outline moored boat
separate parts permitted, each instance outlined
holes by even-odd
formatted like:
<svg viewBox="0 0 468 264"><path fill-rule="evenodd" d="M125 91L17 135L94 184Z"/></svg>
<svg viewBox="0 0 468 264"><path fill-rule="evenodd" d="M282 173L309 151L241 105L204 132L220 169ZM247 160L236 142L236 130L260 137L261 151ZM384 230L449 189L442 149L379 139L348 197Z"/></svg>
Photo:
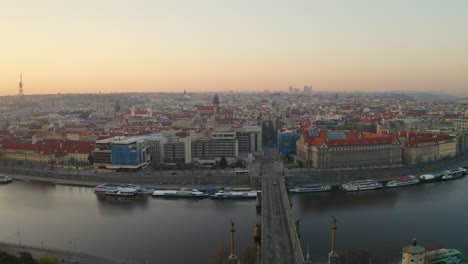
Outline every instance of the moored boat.
<svg viewBox="0 0 468 264"><path fill-rule="evenodd" d="M110 196L118 196L131 197L136 195L136 190L135 188L125 187L119 187L115 190L112 190L105 192L105 195Z"/></svg>
<svg viewBox="0 0 468 264"><path fill-rule="evenodd" d="M416 177L411 175L412 176L399 177L387 182L386 187L390 188L395 187L405 186L410 185L418 184L420 182Z"/></svg>
<svg viewBox="0 0 468 264"><path fill-rule="evenodd" d="M308 185L300 186L295 188L289 189L289 192L292 193L301 193L318 192L322 192L331 191L332 189L330 185L314 184L316 185Z"/></svg>
<svg viewBox="0 0 468 264"><path fill-rule="evenodd" d="M116 185L106 184L102 184L95 187L94 188L94 192L97 193L104 193L110 191L114 191L118 189L119 187Z"/></svg>
<svg viewBox="0 0 468 264"><path fill-rule="evenodd" d="M155 190L155 189L148 186L149 187L146 187L136 186L136 190L137 194L153 194Z"/></svg>
<svg viewBox="0 0 468 264"><path fill-rule="evenodd" d="M462 178L466 173L466 169L459 167L461 168L453 169L449 170L445 172L445 174L440 178L443 180L450 180Z"/></svg>
<svg viewBox="0 0 468 264"><path fill-rule="evenodd" d="M254 199L257 197L257 193L261 192L262 191L258 191L238 192L234 191L230 192L227 192L222 191L215 193L216 194L209 196L213 199Z"/></svg>
<svg viewBox="0 0 468 264"><path fill-rule="evenodd" d="M152 195L154 197L177 198L201 198L208 197L208 194L207 194L196 189L189 190L184 188L180 190L155 190Z"/></svg>
<svg viewBox="0 0 468 264"><path fill-rule="evenodd" d="M353 181L342 185L341 187L346 191L356 191L371 190L376 189L383 188L383 185L380 183L376 181L372 180L359 180L357 181Z"/></svg>
<svg viewBox="0 0 468 264"><path fill-rule="evenodd" d="M11 178L7 176L2 176L4 175L0 176L0 184L7 184L12 182L12 178Z"/></svg>

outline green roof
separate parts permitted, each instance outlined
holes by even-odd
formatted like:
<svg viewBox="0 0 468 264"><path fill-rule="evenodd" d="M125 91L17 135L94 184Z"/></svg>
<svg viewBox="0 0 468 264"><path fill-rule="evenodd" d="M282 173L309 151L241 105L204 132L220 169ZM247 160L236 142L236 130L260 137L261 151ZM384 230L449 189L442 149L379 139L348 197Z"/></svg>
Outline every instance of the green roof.
<svg viewBox="0 0 468 264"><path fill-rule="evenodd" d="M409 245L411 246L407 246L403 248L403 250L405 253L414 254L420 254L425 252L426 251L424 247L419 246L415 245L417 246Z"/></svg>

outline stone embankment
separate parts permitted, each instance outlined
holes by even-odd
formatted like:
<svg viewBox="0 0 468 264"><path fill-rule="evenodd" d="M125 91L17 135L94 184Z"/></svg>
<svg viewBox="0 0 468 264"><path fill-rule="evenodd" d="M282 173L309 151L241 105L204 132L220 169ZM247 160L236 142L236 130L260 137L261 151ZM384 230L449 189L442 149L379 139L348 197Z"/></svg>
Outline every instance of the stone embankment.
<svg viewBox="0 0 468 264"><path fill-rule="evenodd" d="M43 181L70 185L95 186L103 183L122 184L130 183L144 185L164 185L165 188L193 186L195 188L202 188L208 186L229 186L233 187L244 186L255 188L261 188L261 179L255 171L248 174L236 175L233 170L195 170L143 171L135 173L122 173L98 170L79 170L55 168L37 168L13 166L0 166L0 173L7 174L18 180ZM427 173L432 173L458 167L468 167L468 157L464 156L418 165L410 165L382 168L329 169L312 169L308 168L294 169L285 169L284 175L287 179L287 185L313 184L318 183L334 185L339 185L353 180L366 179L372 179L380 181L387 181L393 178L408 175L419 175Z"/></svg>

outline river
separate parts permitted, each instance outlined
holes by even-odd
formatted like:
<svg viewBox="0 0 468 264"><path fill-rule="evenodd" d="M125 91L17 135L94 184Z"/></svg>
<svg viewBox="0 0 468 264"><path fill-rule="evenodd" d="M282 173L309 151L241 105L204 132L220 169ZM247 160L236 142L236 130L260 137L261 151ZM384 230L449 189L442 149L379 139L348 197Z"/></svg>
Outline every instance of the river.
<svg viewBox="0 0 468 264"><path fill-rule="evenodd" d="M237 243L236 250L240 256L246 244L253 242L253 229L258 220L253 201L226 201L210 200L158 199L150 197L131 199L117 199L94 194L91 188L58 185L34 182L16 182L0 186L0 207L1 213L0 240L17 243L19 238L23 244L41 245L42 241L45 247L68 249L125 260L132 260L144 263L200 263L208 263L214 249L229 246L229 220L235 218ZM439 243L449 247L462 249L468 246L468 181L466 176L463 180L433 183L387 190L370 191L357 193L331 192L294 195L292 199L294 216L300 221L301 239L304 255L309 244L311 259L315 261L325 260L330 247L331 215L338 217L337 249L341 251L357 248L370 248L375 252L392 250L393 254L399 254L401 247L407 245L415 233L421 244Z"/></svg>

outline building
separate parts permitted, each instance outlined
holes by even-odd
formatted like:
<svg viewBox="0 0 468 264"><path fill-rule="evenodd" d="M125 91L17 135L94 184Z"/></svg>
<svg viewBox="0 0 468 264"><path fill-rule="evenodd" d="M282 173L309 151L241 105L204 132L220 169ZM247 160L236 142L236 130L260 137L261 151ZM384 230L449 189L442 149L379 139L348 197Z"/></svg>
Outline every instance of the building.
<svg viewBox="0 0 468 264"><path fill-rule="evenodd" d="M330 131L315 129L304 130L297 143L297 160L303 163L303 167L322 168L351 168L380 166L397 165L401 164L402 158L402 145L396 136L386 135L382 135L374 133L349 131Z"/></svg>
<svg viewBox="0 0 468 264"><path fill-rule="evenodd" d="M305 94L311 94L312 92L312 86L304 86L304 91L303 89L304 93Z"/></svg>
<svg viewBox="0 0 468 264"><path fill-rule="evenodd" d="M150 156L147 147L145 137L114 137L109 139L98 140L93 151L94 161L95 167L104 167L110 169L139 170L144 168L150 163Z"/></svg>
<svg viewBox="0 0 468 264"><path fill-rule="evenodd" d="M243 126L245 127L237 128L235 129L236 137L238 144L239 152L261 152L262 150L262 134L261 127L257 126Z"/></svg>
<svg viewBox="0 0 468 264"><path fill-rule="evenodd" d="M407 246L403 248L402 264L426 264L426 249L423 247L417 245L416 238L413 238L412 244Z"/></svg>
<svg viewBox="0 0 468 264"><path fill-rule="evenodd" d="M197 108L197 112L201 115L213 115L214 113L214 107L212 106L198 106Z"/></svg>
<svg viewBox="0 0 468 264"><path fill-rule="evenodd" d="M186 149L185 144L182 140L182 142L169 142L163 145L163 162L165 163L169 163L173 164L178 163L185 163L186 159L185 160L186 154Z"/></svg>
<svg viewBox="0 0 468 264"><path fill-rule="evenodd" d="M432 127L433 121L414 118L415 119L395 119L383 120L382 123L377 125L377 133L386 135L395 134L406 131L420 131L426 128Z"/></svg>
<svg viewBox="0 0 468 264"><path fill-rule="evenodd" d="M220 161L223 156L228 160L237 160L239 153L238 144L235 131L213 131L208 139L199 138L197 140L196 134L192 134L188 137L185 138L186 154L185 162L189 163L193 161L203 165L213 165Z"/></svg>
<svg viewBox="0 0 468 264"><path fill-rule="evenodd" d="M164 145L168 142L168 139L161 133L156 133L158 134L153 134L148 136L145 138L147 145L147 150L149 153L151 158L151 162L160 163L163 161L164 153L163 149Z"/></svg>
<svg viewBox="0 0 468 264"><path fill-rule="evenodd" d="M58 140L46 139L33 144L29 143L4 143L0 149L0 157L5 159L48 163L49 162L63 162L77 164L79 163L87 165L89 156L91 153L95 142L68 140Z"/></svg>
<svg viewBox="0 0 468 264"><path fill-rule="evenodd" d="M454 125L458 128L466 132L468 132L468 119L454 119L452 120L451 120Z"/></svg>
<svg viewBox="0 0 468 264"><path fill-rule="evenodd" d="M417 245L416 238L413 238L412 244L407 246L403 248L401 264L445 264L464 263L468 263L463 258L462 254L459 250L455 249L447 249L443 248L430 251L427 251L424 247Z"/></svg>
<svg viewBox="0 0 468 264"><path fill-rule="evenodd" d="M300 136L301 135L290 130L280 129L278 132L278 143L277 141L278 149L278 153L282 156L284 156L296 154L296 143Z"/></svg>
<svg viewBox="0 0 468 264"><path fill-rule="evenodd" d="M20 143L3 143L0 149L0 158L8 160L26 161L47 163L56 160L56 156L52 149L48 146L40 144Z"/></svg>
<svg viewBox="0 0 468 264"><path fill-rule="evenodd" d="M457 142L456 138L448 135L433 135L429 134L419 135L412 135L408 132L406 132L405 135L399 137L404 144L403 159L404 162L410 164L417 164L423 162L427 162L455 156L457 152Z"/></svg>

